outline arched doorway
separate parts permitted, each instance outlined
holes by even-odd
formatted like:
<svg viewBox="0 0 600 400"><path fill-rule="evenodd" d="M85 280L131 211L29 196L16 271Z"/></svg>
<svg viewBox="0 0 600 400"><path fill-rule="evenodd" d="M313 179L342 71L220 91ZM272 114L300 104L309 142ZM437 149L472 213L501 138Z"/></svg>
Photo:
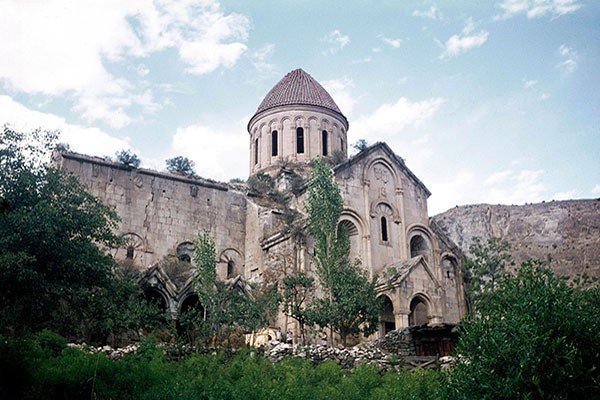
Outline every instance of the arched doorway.
<svg viewBox="0 0 600 400"><path fill-rule="evenodd" d="M383 301L383 310L380 316L380 332L381 336L385 336L390 331L396 330L394 311L393 304L390 298L386 295L382 295L381 297Z"/></svg>
<svg viewBox="0 0 600 400"><path fill-rule="evenodd" d="M160 293L157 289L153 288L146 288L144 291L144 297L147 302L151 304L156 306L158 310L167 311L167 302L165 298L162 293Z"/></svg>
<svg viewBox="0 0 600 400"><path fill-rule="evenodd" d="M411 326L427 324L429 322L428 313L428 308L427 304L423 298L418 296L413 298L410 304L409 325Z"/></svg>
<svg viewBox="0 0 600 400"><path fill-rule="evenodd" d="M177 326L177 331L179 335L186 335L191 344L195 339L195 328L202 320L204 313L204 309L201 304L198 297L194 292L186 297L182 302L178 313Z"/></svg>

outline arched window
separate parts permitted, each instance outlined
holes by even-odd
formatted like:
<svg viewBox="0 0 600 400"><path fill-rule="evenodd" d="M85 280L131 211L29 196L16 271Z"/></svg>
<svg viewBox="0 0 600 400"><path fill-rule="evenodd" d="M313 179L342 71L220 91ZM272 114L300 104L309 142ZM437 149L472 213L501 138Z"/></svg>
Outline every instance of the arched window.
<svg viewBox="0 0 600 400"><path fill-rule="evenodd" d="M415 235L417 236L412 237L410 241L410 249L411 257L415 257L421 255L427 260L429 260L429 252L430 252L428 243L424 237L420 235Z"/></svg>
<svg viewBox="0 0 600 400"><path fill-rule="evenodd" d="M255 164L258 164L258 145L259 141L257 137L255 140L254 148L254 152Z"/></svg>
<svg viewBox="0 0 600 400"><path fill-rule="evenodd" d="M322 133L322 154L323 156L327 156L328 154L328 134L326 130L323 130Z"/></svg>
<svg viewBox="0 0 600 400"><path fill-rule="evenodd" d="M177 258L182 261L191 263L191 257L193 253L194 249L194 247L192 243L188 242L185 242L178 245L176 250Z"/></svg>
<svg viewBox="0 0 600 400"><path fill-rule="evenodd" d="M304 152L304 130L302 127L298 127L296 130L297 154L303 154Z"/></svg>
<svg viewBox="0 0 600 400"><path fill-rule="evenodd" d="M427 324L429 321L427 314L428 314L428 308L426 303L419 297L415 297L410 304L409 325L413 326L416 325L420 325Z"/></svg>
<svg viewBox="0 0 600 400"><path fill-rule="evenodd" d="M386 295L382 295L383 303L383 309L380 315L381 331L382 337L389 332L396 329L394 312L392 300Z"/></svg>
<svg viewBox="0 0 600 400"><path fill-rule="evenodd" d="M389 241L388 240L388 228L387 221L386 217L382 216L380 220L381 228L381 240L385 242Z"/></svg>
<svg viewBox="0 0 600 400"><path fill-rule="evenodd" d="M271 138L272 156L277 156L278 154L278 134L277 130L273 130L275 131L272 131Z"/></svg>

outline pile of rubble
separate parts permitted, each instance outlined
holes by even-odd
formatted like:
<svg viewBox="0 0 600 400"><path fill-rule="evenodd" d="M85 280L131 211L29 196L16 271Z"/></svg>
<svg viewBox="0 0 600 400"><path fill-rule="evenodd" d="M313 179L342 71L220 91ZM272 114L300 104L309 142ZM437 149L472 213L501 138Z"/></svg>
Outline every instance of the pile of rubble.
<svg viewBox="0 0 600 400"><path fill-rule="evenodd" d="M276 342L272 342L265 351L265 356L273 363L277 362L287 357L297 357L311 360L314 364L318 364L328 360L331 360L336 362L346 369L350 369L364 363L375 364L380 368L386 370L399 364L396 357L390 357L389 353L376 348L369 348L357 346L350 348L345 348L341 349L319 345L294 345Z"/></svg>
<svg viewBox="0 0 600 400"><path fill-rule="evenodd" d="M68 343L67 346L73 348L77 348L84 351L91 353L102 353L106 354L108 358L113 359L121 359L124 355L136 352L140 344L131 344L127 346L118 348L114 348L108 345L102 346L97 347L88 345L85 343L78 344L74 343Z"/></svg>
<svg viewBox="0 0 600 400"><path fill-rule="evenodd" d="M344 369L352 369L361 364L372 364L385 371L393 369L398 370L405 368L446 368L454 362L453 357L444 357L440 358L432 356L424 357L415 356L415 346L409 329L390 331L385 337L349 348L340 348L317 345L294 345L277 341L273 341L263 346L260 350L271 362L275 363L289 357L296 357L309 360L316 365L329 360L336 362ZM88 352L95 353L101 352L111 359L119 359L128 354L137 352L139 344L133 344L120 348L114 348L110 346L95 347L84 344L68 344L69 347L78 348ZM176 356L182 356L190 353L194 350L188 346L174 346L166 345L164 349L165 353L171 353L176 349L178 354L169 354Z"/></svg>

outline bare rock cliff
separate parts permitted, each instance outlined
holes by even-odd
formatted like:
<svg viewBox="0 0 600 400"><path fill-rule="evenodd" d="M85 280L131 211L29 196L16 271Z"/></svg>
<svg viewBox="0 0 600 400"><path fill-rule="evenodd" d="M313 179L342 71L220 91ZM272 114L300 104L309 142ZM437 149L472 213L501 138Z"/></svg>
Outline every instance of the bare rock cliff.
<svg viewBox="0 0 600 400"><path fill-rule="evenodd" d="M491 205L486 204L459 206L430 218L436 225L468 255L473 237L478 236L485 239L495 235L511 243L512 258L518 264L530 258L540 259L554 270L558 274L570 276L581 274L600 278L600 199L594 200L579 200L557 201L519 206Z"/></svg>

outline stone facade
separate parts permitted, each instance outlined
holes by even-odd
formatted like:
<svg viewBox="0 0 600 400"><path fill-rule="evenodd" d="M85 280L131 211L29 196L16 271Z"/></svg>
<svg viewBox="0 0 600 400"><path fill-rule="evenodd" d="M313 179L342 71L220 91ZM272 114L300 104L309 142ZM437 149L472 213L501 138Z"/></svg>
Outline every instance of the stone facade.
<svg viewBox="0 0 600 400"><path fill-rule="evenodd" d="M292 196L288 177L293 173L307 178L310 168L309 161L317 157L328 156L339 160L334 172L344 200L344 209L340 221L349 231L351 242L351 256L359 258L370 275L378 278L378 290L384 298L385 310L382 314L380 336L391 330L422 324L457 323L465 312L465 301L461 275L462 253L444 234L430 226L427 209L428 189L385 143L378 143L347 159L347 121L327 92L311 77L301 69L286 75L269 93L248 124L250 139L250 175L260 172L271 174L281 190L290 194L289 206L304 214L305 190L296 190ZM189 276L177 283L161 265L165 259L190 261L193 240L199 231L206 230L215 238L218 261L218 277L225 279L241 276L246 279L259 279L268 269L284 275L295 269L312 273L311 240L297 241L282 223L282 209L253 195L246 185L220 183L196 177L190 178L144 169L134 169L103 159L65 152L60 154L56 160L60 167L77 175L93 194L115 209L121 218L118 232L127 238L123 248L111 250L115 258L132 262L143 273L146 289L162 299L174 316L194 294ZM284 323L293 328L292 320L281 316L277 323L285 331Z"/></svg>

